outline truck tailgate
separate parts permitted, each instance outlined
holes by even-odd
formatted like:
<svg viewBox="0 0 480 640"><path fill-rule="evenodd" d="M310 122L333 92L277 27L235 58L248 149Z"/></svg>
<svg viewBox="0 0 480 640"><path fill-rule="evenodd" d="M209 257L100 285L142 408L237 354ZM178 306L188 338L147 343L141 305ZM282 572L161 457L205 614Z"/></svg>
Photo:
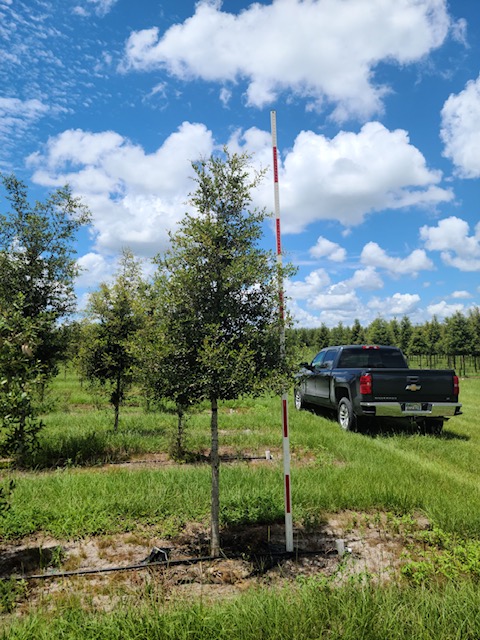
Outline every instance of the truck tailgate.
<svg viewBox="0 0 480 640"><path fill-rule="evenodd" d="M413 403L423 402L450 402L458 400L454 393L454 370L448 370L382 369L369 369L372 379L372 396L374 401L393 401Z"/></svg>

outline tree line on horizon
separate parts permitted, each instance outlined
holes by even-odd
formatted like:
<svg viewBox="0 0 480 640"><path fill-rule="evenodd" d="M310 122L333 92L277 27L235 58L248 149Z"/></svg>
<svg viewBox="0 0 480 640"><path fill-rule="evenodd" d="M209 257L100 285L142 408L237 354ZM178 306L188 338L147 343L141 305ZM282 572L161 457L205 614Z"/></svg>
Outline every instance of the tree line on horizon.
<svg viewBox="0 0 480 640"><path fill-rule="evenodd" d="M453 367L459 366L461 374L465 367L466 358L470 357L476 372L480 367L480 308L476 306L469 310L467 314L457 311L440 322L436 316L422 324L413 324L408 316L403 316L399 321L396 317L389 321L377 316L369 325L363 327L357 318L351 326L341 323L329 329L325 324L315 328L293 328L288 331L289 339L296 350L303 353L308 351L316 353L324 347L345 344L359 344L390 345L399 347L407 357L416 359L431 369L440 361L444 361Z"/></svg>

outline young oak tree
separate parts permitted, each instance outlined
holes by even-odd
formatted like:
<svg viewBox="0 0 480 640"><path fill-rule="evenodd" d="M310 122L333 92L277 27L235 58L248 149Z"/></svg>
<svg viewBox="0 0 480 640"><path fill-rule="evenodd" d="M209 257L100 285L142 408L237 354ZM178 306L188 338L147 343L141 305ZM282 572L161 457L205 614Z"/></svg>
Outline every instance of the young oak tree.
<svg viewBox="0 0 480 640"><path fill-rule="evenodd" d="M263 172L253 171L248 154L231 153L224 148L224 154L194 163L196 190L189 196L195 212L184 216L177 232L171 235L171 247L162 258L157 258L158 267L157 278L162 281L163 293L162 309L165 319L164 329L176 345L181 345L181 351L189 364L188 382L193 399L209 399L211 414L211 554L216 557L220 550L219 513L219 470L218 407L220 401L237 398L244 394L258 394L273 386L284 387L287 366L280 352L278 298L279 268L272 253L259 248L265 211L251 210L252 192L263 178Z"/></svg>
<svg viewBox="0 0 480 640"><path fill-rule="evenodd" d="M88 380L108 387L110 391L110 402L114 409L114 431L118 431L120 408L125 396L126 391L134 378L136 359L132 351L132 341L143 322L142 295L145 285L142 275L140 264L129 250L123 250L118 271L113 284L102 283L99 289L90 295L87 310L90 322L84 326L82 343L79 354L80 369Z"/></svg>
<svg viewBox="0 0 480 640"><path fill-rule="evenodd" d="M177 427L169 447L169 452L173 459L185 461L187 457L186 436L186 418L189 408L202 398L202 387L196 376L196 353L184 339L182 328L183 317L178 316L169 305L165 290L168 280L158 276L148 290L145 301L145 314L143 326L136 334L133 343L133 352L137 360L139 372L139 379L146 393L148 399L167 399L174 402L177 416Z"/></svg>
<svg viewBox="0 0 480 640"><path fill-rule="evenodd" d="M44 382L44 367L35 355L39 338L42 332L42 317L30 318L23 315L24 302L22 293L17 293L13 298L8 309L0 306L0 454L14 457L17 463L23 464L34 451L37 444L37 434L44 425L38 418L39 412L38 393Z"/></svg>
<svg viewBox="0 0 480 640"><path fill-rule="evenodd" d="M42 318L42 329L38 337L35 357L44 365L44 374L48 376L55 374L61 351L62 342L59 338L58 320L74 310L76 302L74 284L79 271L75 257L75 239L80 227L90 221L90 213L81 201L73 196L68 186L56 190L43 202L36 201L33 205L29 202L26 185L12 176L0 175L0 183L4 187L6 199L10 204L10 211L0 215L0 307L8 308L15 294L21 293L23 302L22 315L28 318Z"/></svg>
<svg viewBox="0 0 480 640"><path fill-rule="evenodd" d="M43 423L37 420L39 399L43 393L45 383L56 373L63 343L61 339L58 320L73 310L75 305L74 281L78 271L75 259L74 239L80 226L89 222L89 211L79 200L73 197L68 187L58 189L43 202L29 203L26 185L12 176L0 175L0 184L11 209L0 216L0 436L2 453L21 459L36 446L38 432Z"/></svg>

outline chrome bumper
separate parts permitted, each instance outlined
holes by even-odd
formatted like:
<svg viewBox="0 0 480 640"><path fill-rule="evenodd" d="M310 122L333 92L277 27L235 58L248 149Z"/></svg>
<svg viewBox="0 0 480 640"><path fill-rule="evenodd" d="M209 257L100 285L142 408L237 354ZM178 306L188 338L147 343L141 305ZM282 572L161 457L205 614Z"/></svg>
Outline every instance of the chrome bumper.
<svg viewBox="0 0 480 640"><path fill-rule="evenodd" d="M421 403L421 409L411 409L412 403L396 402L361 402L360 406L365 416L390 417L450 417L461 414L462 403Z"/></svg>

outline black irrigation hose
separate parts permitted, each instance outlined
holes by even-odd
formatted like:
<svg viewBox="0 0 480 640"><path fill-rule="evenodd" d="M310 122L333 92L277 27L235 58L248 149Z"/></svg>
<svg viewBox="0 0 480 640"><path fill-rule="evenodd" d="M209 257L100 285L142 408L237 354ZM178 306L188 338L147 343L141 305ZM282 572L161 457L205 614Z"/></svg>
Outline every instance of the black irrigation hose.
<svg viewBox="0 0 480 640"><path fill-rule="evenodd" d="M244 554L231 554L233 555L210 556L187 559L158 561L131 565L99 568L90 568L73 571L60 572L22 576L11 576L17 580L42 580L56 578L67 578L71 577L105 573L147 569L155 566L162 567L169 567L195 564L223 559L232 559L245 558ZM266 554L258 554L266 557L285 558L292 558L301 556L316 555L331 555L331 552L323 550L317 551L273 552Z"/></svg>
<svg viewBox="0 0 480 640"><path fill-rule="evenodd" d="M129 460L114 462L107 462L106 465L120 465L151 464L168 465L172 463L163 460L149 459L143 460ZM222 462L234 462L263 460L266 461L272 461L273 457L268 457L264 456L220 456ZM209 462L210 460L208 456L204 457L203 462ZM197 464L203 460L194 460L191 464Z"/></svg>
<svg viewBox="0 0 480 640"><path fill-rule="evenodd" d="M156 566L178 566L188 564L195 564L207 561L218 559L218 557L209 556L189 559L170 561L157 561L146 563L142 563L131 565L110 567L98 568L90 568L73 571L60 572L41 574L19 577L16 579L28 579L26 580L40 579L59 578L80 576L121 571L127 571L145 569Z"/></svg>

